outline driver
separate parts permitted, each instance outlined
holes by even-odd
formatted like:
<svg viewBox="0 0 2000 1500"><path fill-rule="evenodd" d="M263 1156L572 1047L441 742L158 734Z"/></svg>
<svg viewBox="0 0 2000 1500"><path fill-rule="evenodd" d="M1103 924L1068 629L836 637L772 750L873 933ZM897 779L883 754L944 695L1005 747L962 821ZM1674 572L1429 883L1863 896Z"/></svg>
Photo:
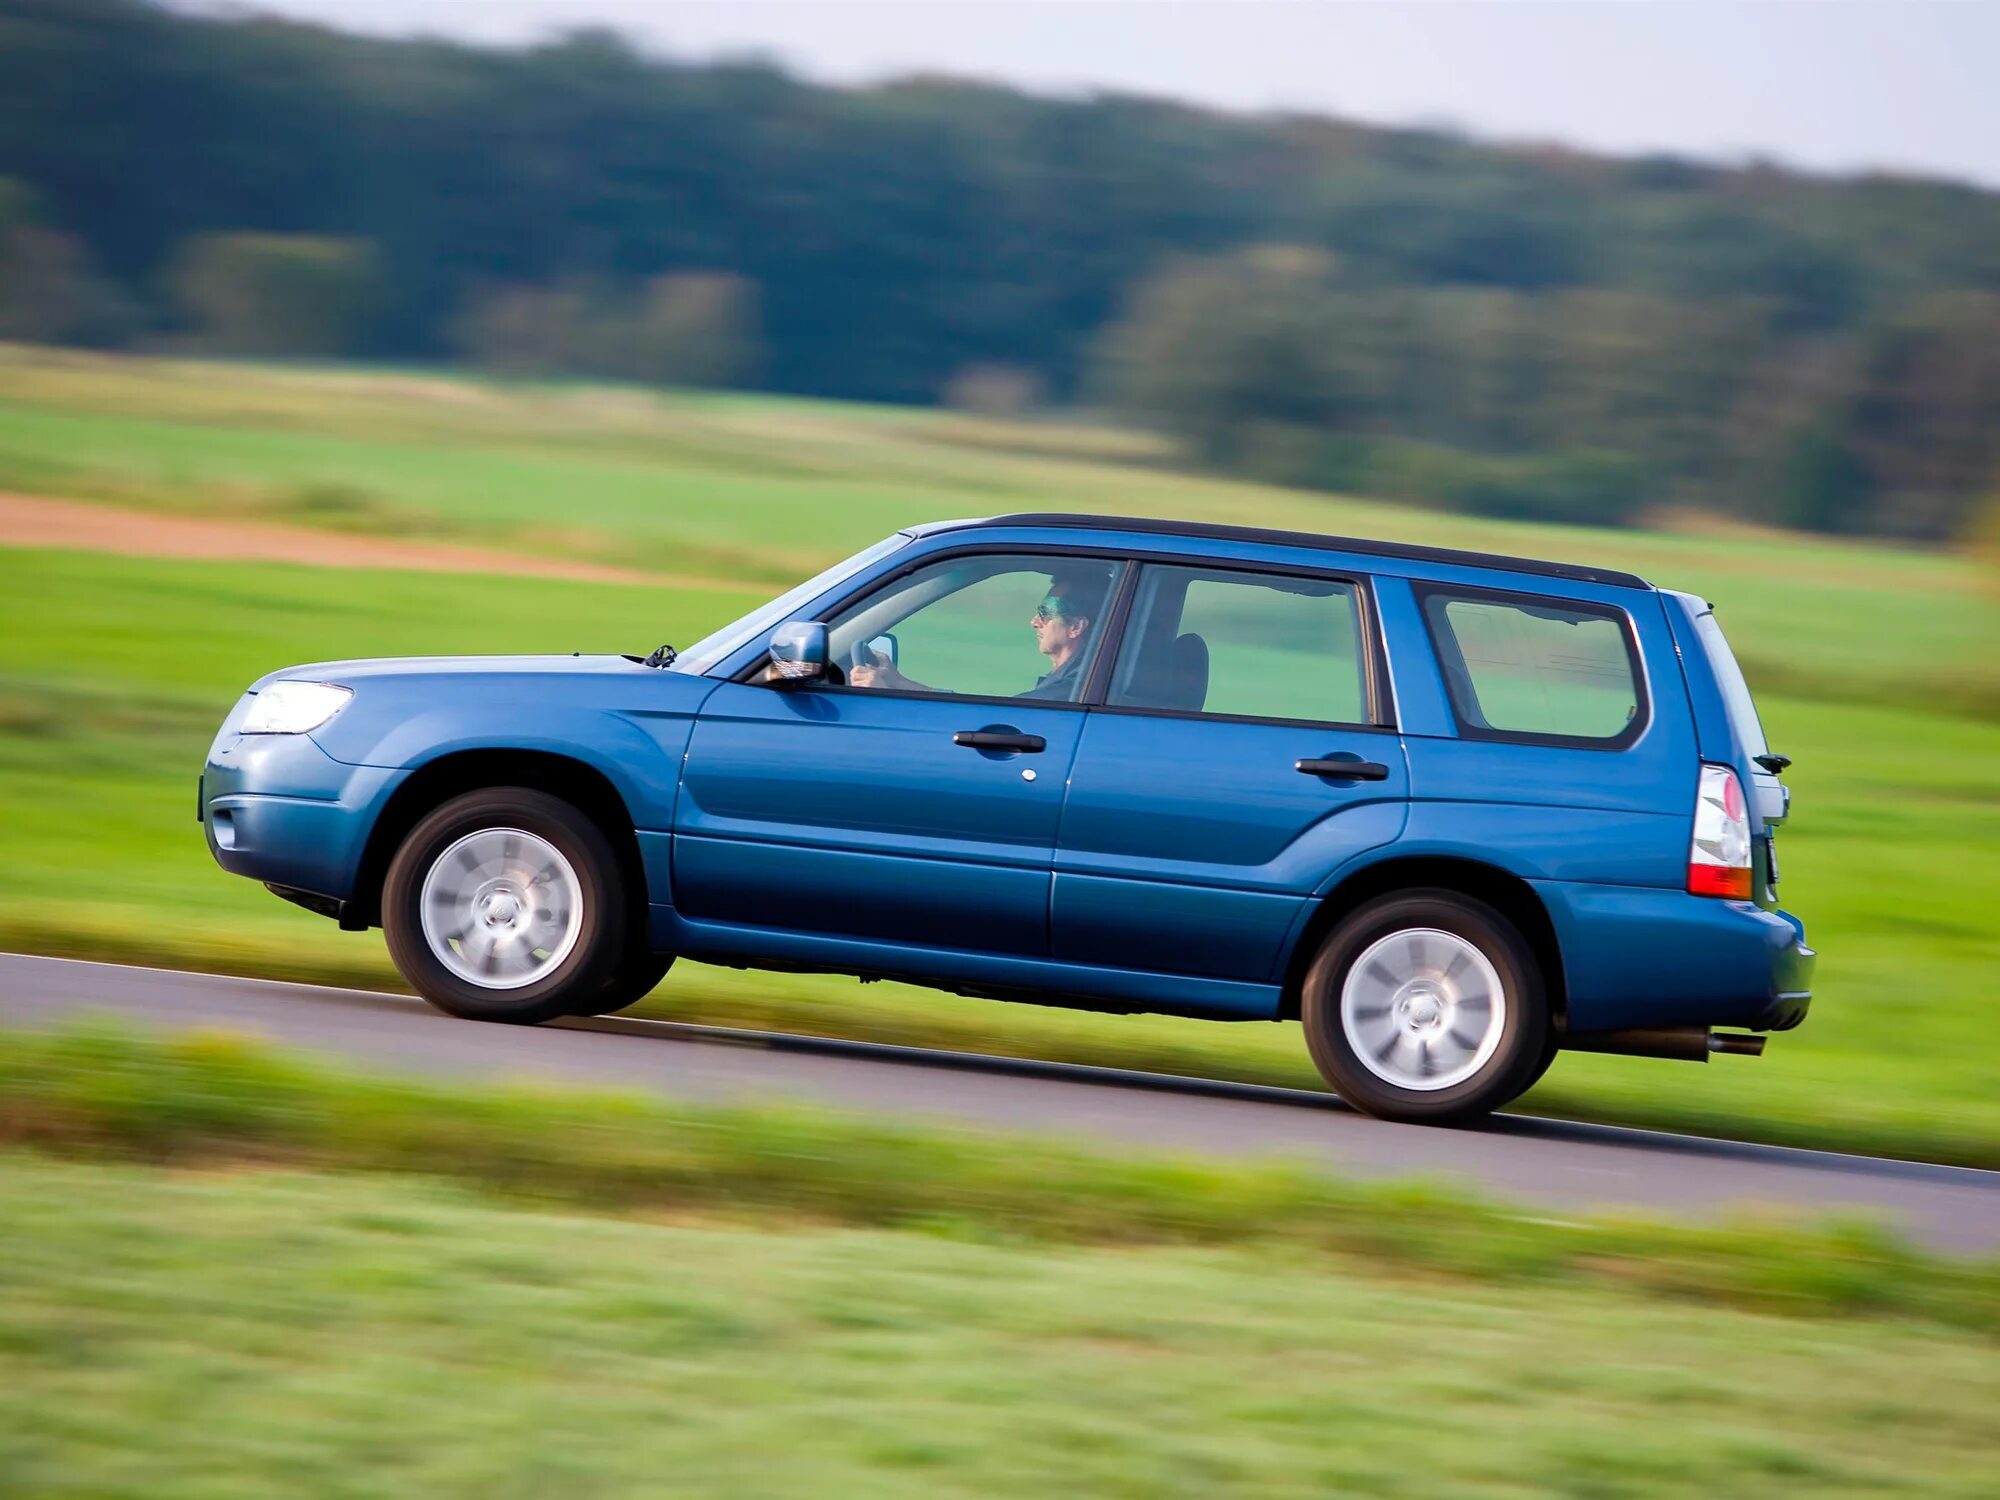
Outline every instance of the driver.
<svg viewBox="0 0 2000 1500"><path fill-rule="evenodd" d="M1059 574L1052 577L1047 593L1030 618L1040 652L1050 660L1050 671L1038 677L1034 685L1015 697L1068 702L1080 697L1089 634L1103 611L1110 575L1092 570ZM848 670L847 682L855 687L937 691L905 675L879 653L872 653L873 665L858 663Z"/></svg>

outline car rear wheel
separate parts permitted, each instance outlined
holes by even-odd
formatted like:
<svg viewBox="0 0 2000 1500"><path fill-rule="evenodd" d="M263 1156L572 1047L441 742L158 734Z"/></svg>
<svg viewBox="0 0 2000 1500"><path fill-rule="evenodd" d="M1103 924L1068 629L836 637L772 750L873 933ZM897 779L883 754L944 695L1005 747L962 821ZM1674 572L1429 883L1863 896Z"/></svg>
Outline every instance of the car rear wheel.
<svg viewBox="0 0 2000 1500"><path fill-rule="evenodd" d="M383 922L391 956L403 976L435 1007L462 1018L532 1024L564 1015L602 995L625 955L628 917L615 854L602 830L576 807L540 791L507 786L469 793L445 803L416 824L391 862L383 891Z"/></svg>
<svg viewBox="0 0 2000 1500"><path fill-rule="evenodd" d="M1484 1115L1517 1097L1538 1077L1551 1035L1545 986L1534 955L1513 925L1484 903L1448 890L1414 890L1376 898L1347 917L1325 939L1306 976L1300 1011L1310 1052L1323 1077L1345 1101L1372 1116L1414 1122L1451 1123Z"/></svg>

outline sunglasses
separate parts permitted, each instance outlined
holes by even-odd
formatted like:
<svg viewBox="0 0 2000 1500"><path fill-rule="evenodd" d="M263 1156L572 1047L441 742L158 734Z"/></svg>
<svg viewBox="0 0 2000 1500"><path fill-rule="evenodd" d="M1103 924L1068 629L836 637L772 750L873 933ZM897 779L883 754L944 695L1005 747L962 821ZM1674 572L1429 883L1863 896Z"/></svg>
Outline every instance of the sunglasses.
<svg viewBox="0 0 2000 1500"><path fill-rule="evenodd" d="M1051 593L1043 599L1034 612L1034 620L1038 623L1045 623L1056 618L1069 618L1068 601L1061 596Z"/></svg>

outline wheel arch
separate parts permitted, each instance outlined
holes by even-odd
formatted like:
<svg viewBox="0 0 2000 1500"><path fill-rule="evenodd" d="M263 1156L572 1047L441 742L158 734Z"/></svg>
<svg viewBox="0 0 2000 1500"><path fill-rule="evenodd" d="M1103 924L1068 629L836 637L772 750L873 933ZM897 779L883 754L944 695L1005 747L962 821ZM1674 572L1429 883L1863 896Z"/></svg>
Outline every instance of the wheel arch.
<svg viewBox="0 0 2000 1500"><path fill-rule="evenodd" d="M525 786L559 798L582 810L604 832L618 858L621 876L643 912L648 885L632 812L613 782L604 772L582 760L552 752L495 747L453 751L417 767L393 793L371 827L357 871L353 895L342 914L341 925L351 930L380 925L382 890L390 862L408 834L429 812L456 796L494 786Z"/></svg>
<svg viewBox="0 0 2000 1500"><path fill-rule="evenodd" d="M1395 891L1420 888L1449 890L1480 900L1510 920L1529 945L1543 973L1551 1012L1560 1027L1567 1021L1567 995L1560 944L1546 905L1526 879L1494 865L1469 858L1434 855L1409 855L1384 859L1353 872L1320 899L1295 943L1284 976L1280 1013L1282 1019L1299 1019L1305 975L1326 935L1346 916L1366 902Z"/></svg>

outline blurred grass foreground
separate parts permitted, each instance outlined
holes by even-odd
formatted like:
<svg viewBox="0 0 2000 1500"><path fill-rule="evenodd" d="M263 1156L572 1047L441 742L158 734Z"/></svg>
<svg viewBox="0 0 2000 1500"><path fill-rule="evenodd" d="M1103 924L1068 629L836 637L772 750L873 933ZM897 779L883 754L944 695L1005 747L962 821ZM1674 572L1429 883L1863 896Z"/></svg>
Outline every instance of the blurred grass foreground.
<svg viewBox="0 0 2000 1500"><path fill-rule="evenodd" d="M35 1496L452 1493L495 1495L1145 1495L1983 1495L2000 1456L1990 1416L2000 1395L2000 1265L1938 1262L1868 1231L1759 1222L1698 1229L1586 1217L1532 1217L1425 1188L1354 1185L1291 1166L1089 1154L1069 1146L796 1111L721 1110L599 1094L428 1084L328 1071L219 1035L166 1040L89 1028L0 1042L0 1489ZM1412 1410L1441 1416L1412 1444Z"/></svg>
<svg viewBox="0 0 2000 1500"><path fill-rule="evenodd" d="M2000 617L1989 569L1978 557L1763 531L1585 530L1487 521L1174 472L1147 440L1115 429L822 403L350 370L161 361L0 346L0 818L0 945L32 951L385 986L397 983L376 938L345 933L213 868L192 817L193 780L215 723L249 679L288 662L377 654L640 649L698 636L835 557L915 520L1025 508L1139 512L1479 546L1625 567L1714 599L1749 672L1775 746L1792 755L1797 814L1782 835L1785 894L1823 952L1814 1014L1759 1060L1696 1065L1566 1056L1526 1103L1529 1110L1989 1166L2000 1165L1999 1036L1986 1023L2000 930L2000 725L1995 718ZM1096 1016L994 1004L902 987L681 966L648 1004L666 1016L1317 1086L1293 1027ZM357 542L373 548L362 565L333 566ZM155 556L170 522L179 556Z"/></svg>

